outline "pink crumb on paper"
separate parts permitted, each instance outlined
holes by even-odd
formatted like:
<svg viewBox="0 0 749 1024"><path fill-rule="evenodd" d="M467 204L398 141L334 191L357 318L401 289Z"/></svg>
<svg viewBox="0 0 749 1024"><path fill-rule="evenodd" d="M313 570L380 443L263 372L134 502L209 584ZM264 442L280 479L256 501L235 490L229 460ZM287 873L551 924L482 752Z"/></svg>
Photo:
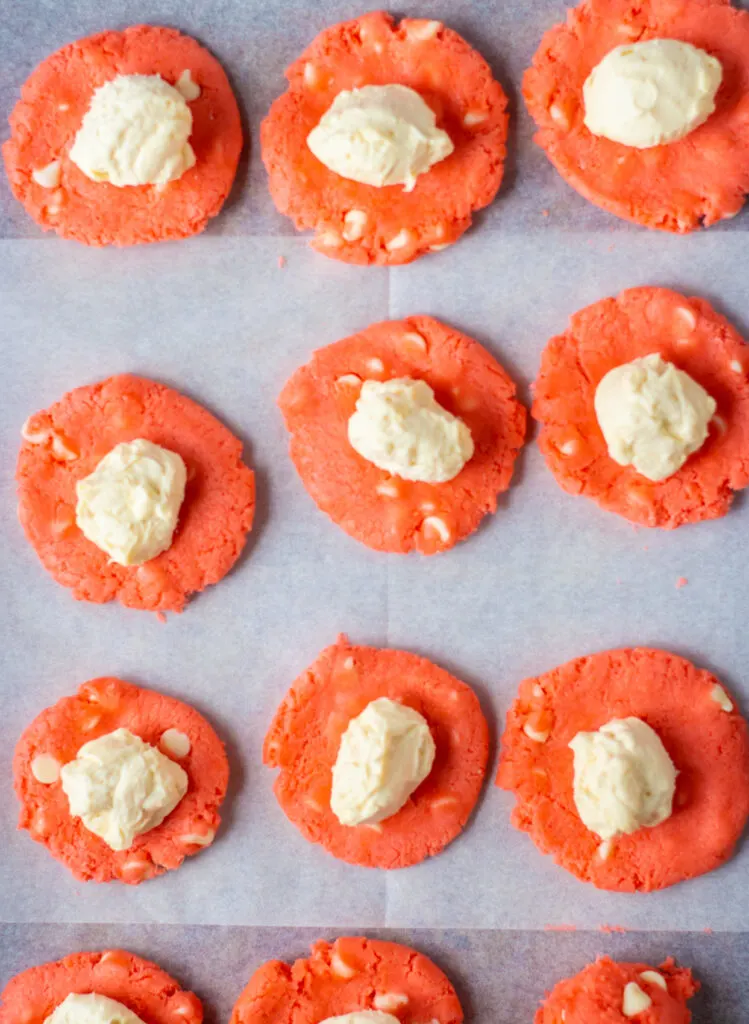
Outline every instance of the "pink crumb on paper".
<svg viewBox="0 0 749 1024"><path fill-rule="evenodd" d="M544 931L553 932L575 932L578 928L572 924L544 924Z"/></svg>
<svg viewBox="0 0 749 1024"><path fill-rule="evenodd" d="M703 933L707 935L712 935L713 933L713 929L708 927L707 927L703 929Z"/></svg>
<svg viewBox="0 0 749 1024"><path fill-rule="evenodd" d="M280 254L277 261L279 269L284 269L286 265L286 257Z"/></svg>
<svg viewBox="0 0 749 1024"><path fill-rule="evenodd" d="M542 209L541 213L544 218L548 218L550 215L550 211L547 209Z"/></svg>
<svg viewBox="0 0 749 1024"><path fill-rule="evenodd" d="M167 622L167 618L164 612L158 610L155 614L156 619L162 624L164 624Z"/></svg>
<svg viewBox="0 0 749 1024"><path fill-rule="evenodd" d="M676 581L675 585L677 589L681 589L688 584L688 578L681 576Z"/></svg>

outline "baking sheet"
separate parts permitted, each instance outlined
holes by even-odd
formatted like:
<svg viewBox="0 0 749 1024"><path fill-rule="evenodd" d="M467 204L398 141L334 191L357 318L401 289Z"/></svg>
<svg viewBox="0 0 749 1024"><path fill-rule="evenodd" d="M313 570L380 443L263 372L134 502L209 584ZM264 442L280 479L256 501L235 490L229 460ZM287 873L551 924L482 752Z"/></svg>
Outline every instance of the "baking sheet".
<svg viewBox="0 0 749 1024"><path fill-rule="evenodd" d="M283 85L282 69L323 26L374 5L233 0L212 3L137 0L128 5L128 20L172 24L200 38L224 61L254 134L242 186L205 236L182 243L96 252L40 233L1 185L0 296L4 391L0 411L0 535L3 541L5 606L0 624L0 845L0 921L29 926L6 934L70 936L62 923L225 925L341 928L538 929L570 925L589 930L595 947L601 925L655 931L741 931L749 910L746 845L726 868L661 894L630 896L600 893L559 870L508 824L511 799L489 785L467 833L438 858L414 869L386 874L343 865L304 841L278 810L259 751L270 717L294 677L342 630L355 641L402 646L430 656L475 686L496 732L521 678L588 651L635 643L667 646L718 672L748 709L747 579L742 542L749 525L747 502L739 498L729 518L669 533L642 531L560 492L531 444L498 514L455 551L431 560L376 555L347 538L315 510L291 467L275 397L290 372L315 348L386 317L431 312L476 336L513 372L527 398L541 350L576 308L635 283L665 284L708 297L746 331L745 216L688 239L654 235L619 223L587 204L564 185L530 143L530 125L516 104L519 77L544 29L564 15L559 2L416 2L407 13L444 19L485 52L513 98L512 155L502 195L459 246L393 271L343 266L314 253L271 208L257 147L257 121ZM163 379L209 407L245 440L259 483L258 521L247 552L232 575L164 625L143 613L76 603L39 566L16 521L13 473L21 423L74 386L127 370ZM180 696L208 715L230 747L232 780L223 826L213 848L174 873L137 889L77 884L42 848L14 831L16 807L9 780L13 745L30 718L86 679L111 673ZM0 106L9 112L22 81L41 58L67 40L122 23L122 6L110 0L64 4L27 0L8 6L0 23ZM541 932L526 939L554 952L573 939ZM157 942L183 941L154 926ZM524 958L510 955L510 975ZM744 937L730 947L749 950Z"/></svg>

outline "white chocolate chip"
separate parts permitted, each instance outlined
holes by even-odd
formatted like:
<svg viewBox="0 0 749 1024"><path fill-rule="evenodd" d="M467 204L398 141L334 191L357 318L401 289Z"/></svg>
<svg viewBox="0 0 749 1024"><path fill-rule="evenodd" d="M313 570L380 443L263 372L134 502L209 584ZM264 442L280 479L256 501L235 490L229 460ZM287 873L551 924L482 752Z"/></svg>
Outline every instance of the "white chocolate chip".
<svg viewBox="0 0 749 1024"><path fill-rule="evenodd" d="M342 232L343 238L347 241L356 241L360 239L364 232L368 219L366 212L358 209L352 209L347 212L344 218L344 227Z"/></svg>
<svg viewBox="0 0 749 1024"><path fill-rule="evenodd" d="M355 663L353 657L350 656L345 659L343 663L343 667L345 670L350 671L354 668Z"/></svg>
<svg viewBox="0 0 749 1024"><path fill-rule="evenodd" d="M481 111L468 111L463 118L463 124L468 127L474 126L481 123L487 119L489 113Z"/></svg>
<svg viewBox="0 0 749 1024"><path fill-rule="evenodd" d="M318 78L318 73L316 67L310 62L306 62L304 69L304 82L309 88L313 88L317 84Z"/></svg>
<svg viewBox="0 0 749 1024"><path fill-rule="evenodd" d="M372 357L367 361L366 365L368 370L373 373L380 373L384 372L384 364L381 359L376 357Z"/></svg>
<svg viewBox="0 0 749 1024"><path fill-rule="evenodd" d="M54 784L59 778L61 763L53 756L46 754L40 754L35 757L31 763L31 771L35 779L39 782L46 785Z"/></svg>
<svg viewBox="0 0 749 1024"><path fill-rule="evenodd" d="M180 837L180 841L186 845L196 845L205 847L211 844L215 837L215 830L209 829L206 833L202 834L192 833L185 834Z"/></svg>
<svg viewBox="0 0 749 1024"><path fill-rule="evenodd" d="M446 796L433 800L430 805L432 810L454 805L456 802L456 798L452 796Z"/></svg>
<svg viewBox="0 0 749 1024"><path fill-rule="evenodd" d="M715 684L712 688L710 694L711 698L720 706L723 711L730 712L733 710L733 704L724 688L720 684Z"/></svg>
<svg viewBox="0 0 749 1024"><path fill-rule="evenodd" d="M369 828L371 830L379 834L383 832L382 826L378 823L366 823L363 827Z"/></svg>
<svg viewBox="0 0 749 1024"><path fill-rule="evenodd" d="M374 1009L384 1012L391 1012L407 1005L409 1001L408 996L402 993L388 992L383 993L376 993L373 1000Z"/></svg>
<svg viewBox="0 0 749 1024"><path fill-rule="evenodd" d="M49 437L49 430L42 430L32 431L30 425L31 416L24 423L21 429L21 435L23 439L32 444L43 444Z"/></svg>
<svg viewBox="0 0 749 1024"><path fill-rule="evenodd" d="M308 807L314 811L318 812L322 812L324 809L322 805L318 801L311 797L305 797L304 802Z"/></svg>
<svg viewBox="0 0 749 1024"><path fill-rule="evenodd" d="M56 433L52 432L52 453L54 457L60 461L68 461L75 460L78 456L78 452L69 445Z"/></svg>
<svg viewBox="0 0 749 1024"><path fill-rule="evenodd" d="M201 88L192 78L191 73L189 69L184 69L174 86L188 103L194 101L201 95Z"/></svg>
<svg viewBox="0 0 749 1024"><path fill-rule="evenodd" d="M352 978L358 971L345 961L335 949L331 956L331 967L332 973L338 977L346 979Z"/></svg>
<svg viewBox="0 0 749 1024"><path fill-rule="evenodd" d="M637 28L634 25L626 23L620 23L616 28L617 33L627 39L632 40L636 39L639 33Z"/></svg>
<svg viewBox="0 0 749 1024"><path fill-rule="evenodd" d="M431 513L435 511L435 505L431 502L423 502L420 507L423 512L427 513Z"/></svg>
<svg viewBox="0 0 749 1024"><path fill-rule="evenodd" d="M666 980L659 972L652 970L648 970L640 973L640 978L647 983L653 984L659 987L665 991L667 991L667 984Z"/></svg>
<svg viewBox="0 0 749 1024"><path fill-rule="evenodd" d="M412 21L408 24L407 31L409 38L420 41L424 41L435 37L442 26L442 22L435 20L424 20L420 19Z"/></svg>
<svg viewBox="0 0 749 1024"><path fill-rule="evenodd" d="M173 728L169 728L161 736L160 742L163 749L169 754L177 758L184 758L189 754L191 747L191 743L189 738L185 733Z"/></svg>
<svg viewBox="0 0 749 1024"><path fill-rule="evenodd" d="M683 331L688 333L692 332L696 328L697 318L693 310L688 307L678 307L674 315L677 322L677 326Z"/></svg>
<svg viewBox="0 0 749 1024"><path fill-rule="evenodd" d="M361 378L357 375L352 373L353 374L344 374L336 379L336 384L342 386L346 386L359 387L362 382Z"/></svg>
<svg viewBox="0 0 749 1024"><path fill-rule="evenodd" d="M37 184L46 189L54 189L58 187L60 180L61 165L59 160L54 160L45 166L32 171L32 178Z"/></svg>
<svg viewBox="0 0 749 1024"><path fill-rule="evenodd" d="M430 245L429 249L433 252L439 252L444 250L448 248L452 243L441 243Z"/></svg>
<svg viewBox="0 0 749 1024"><path fill-rule="evenodd" d="M81 721L79 727L82 732L89 732L96 728L101 719L101 716L97 714L91 714Z"/></svg>
<svg viewBox="0 0 749 1024"><path fill-rule="evenodd" d="M399 233L387 242L385 247L389 251L395 251L406 247L409 243L411 239L411 233L406 229L402 229Z"/></svg>
<svg viewBox="0 0 749 1024"><path fill-rule="evenodd" d="M132 882L137 880L141 881L147 877L149 870L149 861L142 858L135 858L126 862L122 868L122 873L128 881Z"/></svg>
<svg viewBox="0 0 749 1024"><path fill-rule="evenodd" d="M541 744L546 742L549 738L550 732L549 730L535 730L527 721L523 727L523 731L527 737L533 741Z"/></svg>
<svg viewBox="0 0 749 1024"><path fill-rule="evenodd" d="M397 485L388 481L382 483L377 485L376 492L384 497L395 498L399 497L399 491Z"/></svg>
<svg viewBox="0 0 749 1024"><path fill-rule="evenodd" d="M326 230L316 235L316 241L321 245L332 248L340 247L343 243L341 236L336 232L332 230Z"/></svg>
<svg viewBox="0 0 749 1024"><path fill-rule="evenodd" d="M736 373L743 373L743 366L741 362L737 360L733 360L730 364L730 368Z"/></svg>
<svg viewBox="0 0 749 1024"><path fill-rule="evenodd" d="M572 440L568 440L559 446L559 450L563 455L570 456L574 455L577 451L578 446L576 441Z"/></svg>
<svg viewBox="0 0 749 1024"><path fill-rule="evenodd" d="M58 214L61 208L59 204L53 203L45 207L46 213L53 216Z"/></svg>
<svg viewBox="0 0 749 1024"><path fill-rule="evenodd" d="M24 440L31 444L43 444L52 439L52 455L60 461L70 461L76 459L79 453L52 429L32 431L29 417L21 428L21 434Z"/></svg>
<svg viewBox="0 0 749 1024"><path fill-rule="evenodd" d="M69 108L69 104L67 103L60 103L58 106L57 110L61 112L65 112L70 109Z"/></svg>
<svg viewBox="0 0 749 1024"><path fill-rule="evenodd" d="M427 341L417 332L406 332L402 337L402 342L407 346L417 348L423 352L427 352Z"/></svg>
<svg viewBox="0 0 749 1024"><path fill-rule="evenodd" d="M633 1017L647 1010L652 1004L651 998L634 982L630 982L624 987L622 1010L625 1017Z"/></svg>
<svg viewBox="0 0 749 1024"><path fill-rule="evenodd" d="M544 697L544 691L540 684L536 683L533 687L533 695L538 698Z"/></svg>
<svg viewBox="0 0 749 1024"><path fill-rule="evenodd" d="M554 103L549 110L550 115L552 119L557 125L566 130L570 128L570 122L569 117L562 107Z"/></svg>
<svg viewBox="0 0 749 1024"><path fill-rule="evenodd" d="M612 848L612 844L611 840L605 840L599 844L597 853L600 860L605 861L609 858Z"/></svg>
<svg viewBox="0 0 749 1024"><path fill-rule="evenodd" d="M436 532L442 541L446 543L450 538L451 534L449 528L442 518L433 515L427 517L423 522L422 526L425 531L432 531Z"/></svg>

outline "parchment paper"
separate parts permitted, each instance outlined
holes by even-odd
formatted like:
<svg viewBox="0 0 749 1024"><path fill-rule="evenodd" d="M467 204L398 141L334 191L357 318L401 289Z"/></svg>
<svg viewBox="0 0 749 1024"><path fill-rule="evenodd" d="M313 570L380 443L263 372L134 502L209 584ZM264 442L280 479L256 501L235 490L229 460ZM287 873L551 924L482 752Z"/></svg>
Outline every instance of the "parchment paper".
<svg viewBox="0 0 749 1024"><path fill-rule="evenodd" d="M701 935L653 933L646 935L561 934L538 932L439 931L414 929L370 931L371 936L410 945L430 956L449 976L457 991L468 1021L485 1024L530 1024L537 1006L559 978L576 973L599 954L657 965L670 955L691 966L703 987L690 1003L696 1024L745 1024L749 990L747 950L731 934ZM226 1024L232 1008L253 971L268 959L291 961L308 955L310 943L319 938L334 939L337 933L333 930L188 926L179 930L149 925L114 926L0 925L0 956L9 976L35 963L61 958L72 950L124 947L139 955L156 960L186 988L194 990L206 1009L205 1024Z"/></svg>
<svg viewBox="0 0 749 1024"><path fill-rule="evenodd" d="M745 216L693 237L675 238L622 225L573 194L532 145L529 121L516 100L519 78L544 29L564 16L559 2L415 2L407 13L444 19L482 49L513 99L512 151L501 196L458 246L403 269L350 268L313 253L271 206L256 142L259 119L284 85L282 70L323 26L375 6L353 2L137 0L123 7L113 0L62 3L26 0L5 6L0 23L0 108L9 113L21 84L39 60L71 38L141 20L175 25L206 42L226 65L253 130L250 153L229 206L202 237L176 244L97 252L41 234L0 183L0 330L3 336L0 495L4 607L0 624L0 912L8 953L80 944L64 922L335 928L543 929L548 924L700 933L662 943L664 955L682 943L692 960L719 948L701 930L741 931L749 910L746 848L723 870L660 894L627 897L601 893L564 874L509 825L510 799L489 784L469 830L442 855L414 869L386 874L342 865L303 839L278 809L259 752L271 715L295 676L342 630L355 641L402 646L430 656L476 687L496 733L521 679L583 653L622 644L667 646L718 672L749 711L745 500L724 520L668 533L638 530L559 490L531 442L500 512L454 552L427 560L376 555L349 539L316 510L293 471L275 398L288 375L313 350L380 319L422 312L444 318L482 341L520 381L525 399L545 343L577 308L629 285L665 284L708 297L740 327L747 328ZM75 386L126 370L152 376L183 390L219 415L245 442L260 485L258 519L247 553L231 575L164 626L147 614L77 603L44 573L16 523L13 473L22 422ZM233 782L215 846L170 875L138 888L81 885L26 835L14 832L17 810L9 779L13 747L23 727L43 708L99 674L115 674L181 697L204 711L230 746ZM566 949L579 967L603 938L540 933L520 936L439 934L428 941L501 961L484 1005L511 999L531 949L561 971ZM182 958L210 984L214 938L194 950L191 931L133 928L150 953ZM270 931L200 932L258 950ZM724 938L716 964L749 954L747 941ZM662 940L642 936L638 956ZM115 927L89 933L117 936L131 931ZM282 944L300 953L295 931Z"/></svg>

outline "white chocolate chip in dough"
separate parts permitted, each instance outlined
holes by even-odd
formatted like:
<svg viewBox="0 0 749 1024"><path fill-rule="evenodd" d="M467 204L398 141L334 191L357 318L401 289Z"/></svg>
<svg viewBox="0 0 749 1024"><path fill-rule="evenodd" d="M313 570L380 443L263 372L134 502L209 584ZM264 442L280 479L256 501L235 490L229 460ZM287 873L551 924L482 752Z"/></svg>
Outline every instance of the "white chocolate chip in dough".
<svg viewBox="0 0 749 1024"><path fill-rule="evenodd" d="M189 754L191 747L191 743L189 738L185 733L173 728L169 728L161 736L161 746L167 753L177 758L184 758Z"/></svg>
<svg viewBox="0 0 749 1024"><path fill-rule="evenodd" d="M385 247L389 251L395 251L406 247L411 240L411 233L406 229L401 229L396 235L387 242Z"/></svg>
<svg viewBox="0 0 749 1024"><path fill-rule="evenodd" d="M341 978L348 979L353 978L358 971L353 967L343 959L337 950L334 950L331 956L331 970L334 975Z"/></svg>
<svg viewBox="0 0 749 1024"><path fill-rule="evenodd" d="M54 160L43 167L33 170L31 175L34 182L46 189L53 189L57 188L60 182L61 165L59 160Z"/></svg>
<svg viewBox="0 0 749 1024"><path fill-rule="evenodd" d="M681 306L676 309L674 315L680 333L689 333L693 332L697 324L697 319L696 315L692 309L685 306Z"/></svg>
<svg viewBox="0 0 749 1024"><path fill-rule="evenodd" d="M407 347L415 348L426 353L428 347L426 341L422 335L415 331L411 331L405 333L402 337L402 343Z"/></svg>
<svg viewBox="0 0 749 1024"><path fill-rule="evenodd" d="M605 840L600 843L597 852L598 856L600 860L604 861L608 860L612 850L612 844L611 840Z"/></svg>
<svg viewBox="0 0 749 1024"><path fill-rule="evenodd" d="M201 834L195 833L189 833L185 834L180 837L180 841L186 845L197 845L203 847L210 845L213 841L215 837L215 832L213 829L209 829L206 833Z"/></svg>
<svg viewBox="0 0 749 1024"><path fill-rule="evenodd" d="M730 367L735 373L739 374L743 372L743 368L742 363L738 360L734 360L730 362Z"/></svg>
<svg viewBox="0 0 749 1024"><path fill-rule="evenodd" d="M457 801L455 797L451 796L445 796L433 800L430 804L430 809L435 810L454 805Z"/></svg>
<svg viewBox="0 0 749 1024"><path fill-rule="evenodd" d="M380 358L372 357L366 362L367 369L372 373L384 373L384 364Z"/></svg>
<svg viewBox="0 0 749 1024"><path fill-rule="evenodd" d="M720 684L715 684L712 688L710 692L711 699L719 705L724 712L731 712L733 709L733 704L724 688Z"/></svg>
<svg viewBox="0 0 749 1024"><path fill-rule="evenodd" d="M389 481L385 481L377 485L376 492L382 496L392 498L397 498L399 495L399 490L395 483Z"/></svg>
<svg viewBox="0 0 749 1024"><path fill-rule="evenodd" d="M305 63L303 75L304 77L304 83L310 88L314 88L318 81L318 73L316 67L310 62Z"/></svg>
<svg viewBox="0 0 749 1024"><path fill-rule="evenodd" d="M647 983L653 984L659 987L665 991L667 991L667 984L666 980L659 972L652 970L648 970L640 973L640 978Z"/></svg>
<svg viewBox="0 0 749 1024"><path fill-rule="evenodd" d="M367 224L368 218L366 212L358 209L352 209L347 212L344 218L344 227L342 231L343 238L347 241L357 241L362 237Z"/></svg>
<svg viewBox="0 0 749 1024"><path fill-rule="evenodd" d="M429 20L417 19L408 23L407 30L407 34L410 39L421 41L425 41L435 37L442 27L442 23L437 20Z"/></svg>
<svg viewBox="0 0 749 1024"><path fill-rule="evenodd" d="M437 534L444 544L450 539L451 534L449 528L442 518L434 515L430 515L424 519L422 526L425 532L431 531Z"/></svg>
<svg viewBox="0 0 749 1024"><path fill-rule="evenodd" d="M651 998L634 982L629 982L624 988L622 1008L622 1013L627 1017L633 1017L647 1010L652 1004Z"/></svg>
<svg viewBox="0 0 749 1024"><path fill-rule="evenodd" d="M538 730L533 727L527 722L523 725L523 731L528 738L537 743L542 744L548 740L550 734L550 730Z"/></svg>
<svg viewBox="0 0 749 1024"><path fill-rule="evenodd" d="M363 380L357 375L352 373L350 374L346 374L339 376L336 380L336 384L340 386L346 386L359 387Z"/></svg>
<svg viewBox="0 0 749 1024"><path fill-rule="evenodd" d="M35 779L39 782L46 785L50 785L58 781L61 767L60 762L50 754L39 754L31 761L31 771Z"/></svg>
<svg viewBox="0 0 749 1024"><path fill-rule="evenodd" d="M463 117L463 124L468 127L471 127L484 122L488 116L487 112L479 111L468 111Z"/></svg>
<svg viewBox="0 0 749 1024"><path fill-rule="evenodd" d="M326 230L317 234L316 239L317 242L322 245L331 248L335 248L340 247L343 243L341 236L336 232L332 230Z"/></svg>
<svg viewBox="0 0 749 1024"><path fill-rule="evenodd" d="M201 87L193 80L190 69L184 69L174 86L188 103L194 101L201 95Z"/></svg>
<svg viewBox="0 0 749 1024"><path fill-rule="evenodd" d="M77 458L79 453L59 435L52 431L52 454L59 461L71 461Z"/></svg>
<svg viewBox="0 0 749 1024"><path fill-rule="evenodd" d="M557 104L553 104L549 109L549 113L553 121L562 129L567 130L570 128L571 124L569 116L563 108Z"/></svg>
<svg viewBox="0 0 749 1024"><path fill-rule="evenodd" d="M387 1012L392 1012L407 1005L409 1001L408 996L403 993L388 992L376 993L373 1000L373 1005L376 1010Z"/></svg>

